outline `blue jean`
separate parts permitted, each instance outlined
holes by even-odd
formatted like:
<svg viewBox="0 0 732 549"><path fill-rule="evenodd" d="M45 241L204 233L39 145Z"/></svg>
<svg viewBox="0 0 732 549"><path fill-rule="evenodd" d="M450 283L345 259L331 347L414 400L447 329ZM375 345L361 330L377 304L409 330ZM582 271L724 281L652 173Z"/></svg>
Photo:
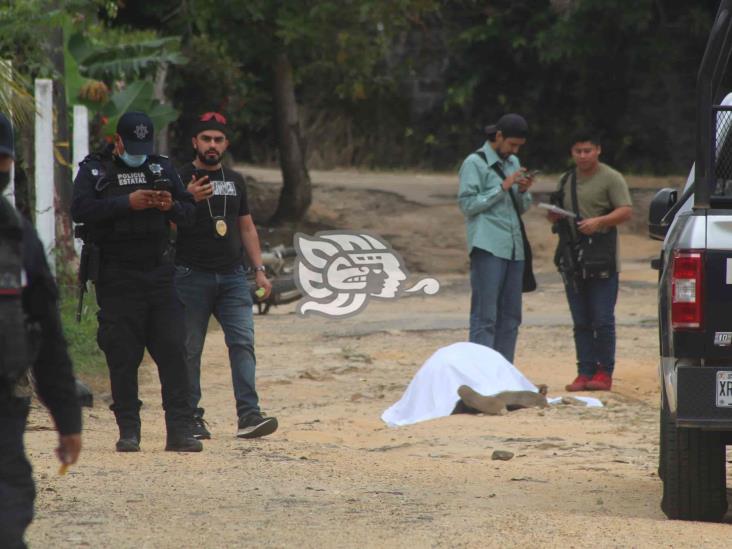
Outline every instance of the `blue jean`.
<svg viewBox="0 0 732 549"><path fill-rule="evenodd" d="M509 362L513 363L519 325L521 324L522 302L522 285L524 265L524 260L510 260L499 258L488 252L474 247L470 255L471 263L470 279L472 292L471 297L470 326L469 338L470 342L481 344L492 348L503 355Z"/></svg>
<svg viewBox="0 0 732 549"><path fill-rule="evenodd" d="M598 368L602 368L610 374L614 371L616 338L614 310L617 300L619 281L618 272L608 278L594 278L578 281L576 289L570 285L566 285L565 289L573 321L578 373L592 377Z"/></svg>
<svg viewBox="0 0 732 549"><path fill-rule="evenodd" d="M205 272L178 265L176 269L176 286L179 296L185 307L186 357L190 381L190 403L197 409L201 398L200 374L202 353L210 317L213 314L222 327L229 354L231 373L238 417L260 412L255 385L255 374L256 362L254 346L253 304L243 266L239 266L233 272L226 274Z"/></svg>

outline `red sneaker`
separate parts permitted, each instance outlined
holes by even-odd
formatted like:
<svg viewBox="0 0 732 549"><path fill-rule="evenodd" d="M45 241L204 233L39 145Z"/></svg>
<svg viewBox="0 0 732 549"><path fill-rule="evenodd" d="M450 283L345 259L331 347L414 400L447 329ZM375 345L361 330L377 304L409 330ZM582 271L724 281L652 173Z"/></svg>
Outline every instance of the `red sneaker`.
<svg viewBox="0 0 732 549"><path fill-rule="evenodd" d="M571 392L582 391L586 390L588 382L592 379L588 376L583 374L579 374L572 383L565 386L566 390Z"/></svg>
<svg viewBox="0 0 732 549"><path fill-rule="evenodd" d="M612 379L611 375L607 373L607 371L600 369L594 375L586 384L586 389L593 391L610 391L612 386Z"/></svg>

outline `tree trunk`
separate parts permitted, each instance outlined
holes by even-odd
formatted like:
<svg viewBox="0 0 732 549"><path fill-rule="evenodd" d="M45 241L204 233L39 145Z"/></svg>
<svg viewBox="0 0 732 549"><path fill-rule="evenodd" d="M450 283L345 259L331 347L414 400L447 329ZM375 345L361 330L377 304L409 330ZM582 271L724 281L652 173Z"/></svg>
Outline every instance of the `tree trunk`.
<svg viewBox="0 0 732 549"><path fill-rule="evenodd" d="M56 228L56 257L60 264L68 264L69 260L75 256L73 244L73 232L70 217L70 212L72 193L70 142L66 94L62 79L55 79L53 87L53 96L55 119L54 151L55 155L54 172L55 190ZM60 27L51 32L51 59L57 74L65 74L63 29Z"/></svg>
<svg viewBox="0 0 732 549"><path fill-rule="evenodd" d="M168 64L161 64L158 68L155 76L153 97L162 104L168 103L165 93L165 87L168 69ZM159 128L155 128L155 132L156 152L159 154L169 155L168 125L164 126Z"/></svg>
<svg viewBox="0 0 732 549"><path fill-rule="evenodd" d="M283 179L283 185L277 208L270 221L273 226L288 222L297 222L303 218L312 201L312 190L311 183L305 163L304 143L300 131L298 108L295 98L292 67L286 53L281 53L276 56L274 66L274 91L276 132L280 163Z"/></svg>

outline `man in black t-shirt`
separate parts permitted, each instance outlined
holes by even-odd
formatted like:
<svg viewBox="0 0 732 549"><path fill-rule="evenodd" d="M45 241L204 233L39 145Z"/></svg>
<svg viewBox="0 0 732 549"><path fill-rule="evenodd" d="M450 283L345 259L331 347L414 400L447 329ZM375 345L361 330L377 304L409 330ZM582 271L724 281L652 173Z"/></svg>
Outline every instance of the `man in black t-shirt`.
<svg viewBox="0 0 732 549"><path fill-rule="evenodd" d="M237 436L241 438L261 437L273 433L277 428L277 418L263 416L260 410L255 385L255 369L253 304L244 266L244 251L256 273L256 286L263 291L262 300L271 292L271 284L265 275L257 232L248 208L244 178L236 172L223 167L221 160L228 146L226 120L220 113L207 113L201 116L195 127L192 142L196 155L193 161L180 169L179 174L196 200L196 219L193 226L178 228L176 251L176 284L179 295L185 306L186 356L191 386L191 403L196 410L194 436L200 439L211 438L203 419L204 410L198 406L201 399L200 364L209 318L213 314L222 326L229 353L238 422Z"/></svg>

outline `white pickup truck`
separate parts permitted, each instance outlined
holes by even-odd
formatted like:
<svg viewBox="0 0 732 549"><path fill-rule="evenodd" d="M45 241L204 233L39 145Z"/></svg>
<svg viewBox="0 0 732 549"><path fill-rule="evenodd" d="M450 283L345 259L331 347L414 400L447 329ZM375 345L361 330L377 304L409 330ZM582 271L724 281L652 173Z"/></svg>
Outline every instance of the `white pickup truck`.
<svg viewBox="0 0 732 549"><path fill-rule="evenodd" d="M732 93L717 104L718 91L732 51L732 0L722 0L709 39L697 82L697 142L695 163L681 195L675 189L662 189L652 200L649 215L649 231L652 238L663 240L662 255L651 263L659 271L658 302L661 396L659 475L663 482L662 510L670 519L721 521L727 510L726 473L726 447L732 440Z"/></svg>

